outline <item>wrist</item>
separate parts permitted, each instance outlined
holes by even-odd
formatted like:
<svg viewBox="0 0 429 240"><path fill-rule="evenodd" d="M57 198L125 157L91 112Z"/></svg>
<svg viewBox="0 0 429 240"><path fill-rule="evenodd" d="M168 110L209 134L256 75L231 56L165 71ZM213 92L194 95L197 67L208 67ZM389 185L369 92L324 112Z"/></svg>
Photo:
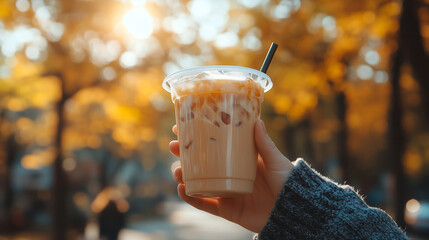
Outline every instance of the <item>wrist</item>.
<svg viewBox="0 0 429 240"><path fill-rule="evenodd" d="M295 169L295 165L287 159L286 160L286 157L281 170L271 171L270 170L269 177L270 177L274 180L273 183L274 183L273 188L274 193L278 196L289 178L289 177L294 169Z"/></svg>

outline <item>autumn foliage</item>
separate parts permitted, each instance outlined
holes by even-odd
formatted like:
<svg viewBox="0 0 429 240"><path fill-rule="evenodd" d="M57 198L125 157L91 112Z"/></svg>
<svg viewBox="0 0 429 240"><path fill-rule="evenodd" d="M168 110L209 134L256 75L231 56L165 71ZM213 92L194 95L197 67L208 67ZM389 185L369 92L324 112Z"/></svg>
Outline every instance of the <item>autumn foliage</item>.
<svg viewBox="0 0 429 240"><path fill-rule="evenodd" d="M153 198L163 194L174 194L175 188L170 182L168 171L173 159L168 152L168 142L173 139L174 111L170 96L160 85L166 75L180 69L205 65L236 65L259 69L272 41L280 45L268 72L275 86L265 94L262 117L280 149L290 158L304 157L326 175L355 185L372 197L372 191L380 191L384 197L388 194L386 179L395 179L389 158L391 91L393 56L398 50L402 3L398 1L366 0L362 1L294 0L268 1L236 1L172 0L131 1L126 0L88 1L0 0L0 175L6 184L1 186L4 195L11 194L12 174L17 167L29 170L53 169L51 183L40 188L54 190L50 196L55 200L62 188L72 197L56 201L57 212L68 200L88 216L97 211L111 193L119 193L124 213L133 207L131 198ZM427 179L429 174L429 145L428 122L423 113L421 85L413 72L413 64L407 61L400 66L400 83L403 130L406 138L402 160L403 170L412 183ZM134 187L127 181L117 181L118 172L104 169L125 167L130 161L139 165L150 178L143 180ZM421 1L418 10L423 47L429 46L429 12L426 1ZM371 204L386 208L391 204L386 197L374 198ZM410 189L419 193L419 184L411 184ZM80 182L81 177L93 182L94 186ZM6 197L4 207L12 206L13 202ZM64 179L57 183L55 176ZM412 191L406 196L414 197Z"/></svg>

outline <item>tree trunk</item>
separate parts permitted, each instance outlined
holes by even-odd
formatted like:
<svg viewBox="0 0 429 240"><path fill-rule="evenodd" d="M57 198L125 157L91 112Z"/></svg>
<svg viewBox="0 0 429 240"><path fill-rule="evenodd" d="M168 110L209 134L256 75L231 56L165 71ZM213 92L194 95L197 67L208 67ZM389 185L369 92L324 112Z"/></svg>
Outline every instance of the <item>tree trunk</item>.
<svg viewBox="0 0 429 240"><path fill-rule="evenodd" d="M393 56L393 63L391 73L391 94L389 118L389 136L390 154L388 158L392 161L392 170L395 177L395 195L394 210L396 221L400 227L405 227L404 214L405 200L406 202L405 193L405 175L403 171L403 166L402 159L406 143L402 125L402 114L400 84L401 68L404 62L403 48L404 40L404 28L406 28L406 16L405 11L408 0L404 0L403 3L402 14L400 18L400 26L398 36L398 48Z"/></svg>
<svg viewBox="0 0 429 240"><path fill-rule="evenodd" d="M429 122L429 93L429 69L429 57L424 48L424 40L421 34L421 29L418 11L418 0L404 0L403 3L402 16L400 22L400 38L402 38L403 53L405 58L411 65L413 75L420 87L420 95L422 99L422 105L425 112L426 122Z"/></svg>
<svg viewBox="0 0 429 240"><path fill-rule="evenodd" d="M0 149L0 162L4 162L5 172L0 187L4 188L4 193L5 195L4 200L1 204L3 209L5 213L4 216L0 216L0 220L3 225L0 225L0 231L5 232L9 232L12 230L11 207L12 200L11 177L11 168L9 163L11 158L9 152L10 147L9 144L10 136L9 138L0 132L0 145L3 149ZM0 127L1 127L6 118L6 111L4 107L0 105ZM0 103L1 105L1 100Z"/></svg>
<svg viewBox="0 0 429 240"><path fill-rule="evenodd" d="M16 227L12 217L13 197L12 181L13 177L12 168L14 162L17 156L16 156L19 151L17 148L17 144L15 140L15 135L13 134L6 140L6 170L4 184L5 188L4 211L5 209L6 224L4 227L7 232L11 233L15 231Z"/></svg>
<svg viewBox="0 0 429 240"><path fill-rule="evenodd" d="M296 130L296 126L291 124L290 125L288 124L283 131L283 134L282 134L284 138L286 151L287 158L291 161L295 161L297 157L296 151L295 136Z"/></svg>
<svg viewBox="0 0 429 240"><path fill-rule="evenodd" d="M341 171L341 176L343 181L347 182L351 182L350 175L349 165L348 158L348 149L347 142L348 134L346 120L347 106L346 97L344 92L340 92L336 94L337 113L339 124L339 128L337 136L338 158Z"/></svg>
<svg viewBox="0 0 429 240"><path fill-rule="evenodd" d="M403 157L406 141L403 131L402 124L402 119L401 98L399 81L400 77L401 67L403 61L403 57L401 51L401 47L399 47L394 57L394 61L392 71L392 76L391 85L392 89L389 121L390 135L390 159L392 162L393 172L395 176L396 191L395 194L395 213L396 221L400 227L405 227L404 216L404 210L406 198L405 193L405 175L403 169L402 157Z"/></svg>
<svg viewBox="0 0 429 240"><path fill-rule="evenodd" d="M429 57L425 52L420 27L420 22L418 16L418 0L403 0L402 11L399 22L398 47L393 59L392 74L392 86L390 116L390 142L391 156L390 158L393 163L393 171L395 175L396 183L396 197L395 210L396 220L399 226L405 227L404 215L404 211L407 198L406 188L406 180L402 160L407 143L403 129L401 120L402 116L401 102L400 83L401 68L405 60L410 63L414 77L419 84L423 108L425 112L426 119L429 119L429 96L425 93L429 92Z"/></svg>
<svg viewBox="0 0 429 240"><path fill-rule="evenodd" d="M309 161L314 161L314 154L311 136L311 122L308 117L297 123L288 125L283 131L283 136L285 144L287 158L292 161L294 161L298 158L303 158Z"/></svg>
<svg viewBox="0 0 429 240"><path fill-rule="evenodd" d="M314 161L315 160L315 156L314 151L312 138L311 133L312 135L312 124L309 116L308 118L304 119L301 125L302 129L304 132L304 143L303 156L304 158L308 158L309 160Z"/></svg>
<svg viewBox="0 0 429 240"><path fill-rule="evenodd" d="M56 156L54 164L54 177L53 196L54 204L53 221L54 219L53 228L53 239L58 240L62 240L66 239L66 233L68 225L68 221L69 217L67 206L68 182L62 165L63 161L63 152L62 135L65 123L64 112L64 105L67 99L67 97L64 88L64 79L62 75L58 74L57 76L61 86L61 91L62 95L57 105L58 122L55 142Z"/></svg>

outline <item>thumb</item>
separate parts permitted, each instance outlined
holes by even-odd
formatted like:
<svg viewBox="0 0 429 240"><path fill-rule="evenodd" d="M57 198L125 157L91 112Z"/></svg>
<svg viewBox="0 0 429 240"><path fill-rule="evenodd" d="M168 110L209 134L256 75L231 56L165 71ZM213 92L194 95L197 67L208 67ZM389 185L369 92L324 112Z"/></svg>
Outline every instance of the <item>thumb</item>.
<svg viewBox="0 0 429 240"><path fill-rule="evenodd" d="M271 171L290 171L294 167L292 163L279 151L272 140L267 133L265 126L262 120L259 120L255 125L255 139L257 150L263 159L266 170Z"/></svg>

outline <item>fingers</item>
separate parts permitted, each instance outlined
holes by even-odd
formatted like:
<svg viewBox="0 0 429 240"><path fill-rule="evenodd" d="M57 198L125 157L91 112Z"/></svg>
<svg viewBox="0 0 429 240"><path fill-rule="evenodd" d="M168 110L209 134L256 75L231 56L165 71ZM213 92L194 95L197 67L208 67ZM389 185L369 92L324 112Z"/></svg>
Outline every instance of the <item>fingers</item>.
<svg viewBox="0 0 429 240"><path fill-rule="evenodd" d="M177 136L177 125L174 125L172 128L173 133Z"/></svg>
<svg viewBox="0 0 429 240"><path fill-rule="evenodd" d="M178 157L180 157L179 142L176 140L174 140L170 142L169 146L170 152L174 155ZM177 135L177 125L174 125L172 128L173 133Z"/></svg>
<svg viewBox="0 0 429 240"><path fill-rule="evenodd" d="M218 204L218 200L210 198L196 198L187 196L185 192L185 186L182 182L182 184L179 184L177 188L179 196L182 200L194 207L203 211L210 213L214 215L219 216Z"/></svg>
<svg viewBox="0 0 429 240"><path fill-rule="evenodd" d="M183 182L182 175L182 171L180 167L177 167L173 173L173 177L176 182L179 183L177 190L180 198L192 206L196 208L210 213L218 216L219 213L218 208L218 202L216 199L212 198L196 198L188 196L186 194L185 186Z"/></svg>
<svg viewBox="0 0 429 240"><path fill-rule="evenodd" d="M262 120L259 120L255 125L255 140L257 149L264 161L265 169L273 171L281 171L288 170L293 167L292 163L280 152L266 132L265 126Z"/></svg>
<svg viewBox="0 0 429 240"><path fill-rule="evenodd" d="M180 153L179 142L176 140L174 140L170 142L169 147L171 153L177 157L180 157Z"/></svg>
<svg viewBox="0 0 429 240"><path fill-rule="evenodd" d="M173 178L177 183L182 184L183 184L182 173L182 169L179 167L175 169L173 174Z"/></svg>
<svg viewBox="0 0 429 240"><path fill-rule="evenodd" d="M203 211L219 216L218 205L218 200L213 198L197 198L191 197L186 195L186 191L182 176L182 169L179 167L174 170L173 177L176 182L180 184L177 187L178 194L181 199L192 206Z"/></svg>

